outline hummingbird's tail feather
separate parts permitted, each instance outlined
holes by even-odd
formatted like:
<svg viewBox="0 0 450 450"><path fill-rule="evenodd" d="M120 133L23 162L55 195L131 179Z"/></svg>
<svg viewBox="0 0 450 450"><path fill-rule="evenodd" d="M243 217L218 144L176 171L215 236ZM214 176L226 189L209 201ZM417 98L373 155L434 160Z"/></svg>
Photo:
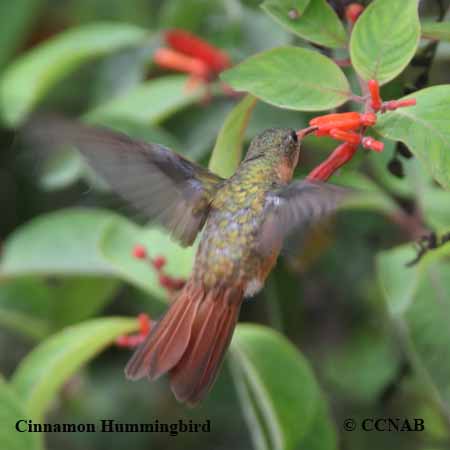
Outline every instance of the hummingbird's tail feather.
<svg viewBox="0 0 450 450"><path fill-rule="evenodd" d="M236 289L222 289L213 289L208 293L198 312L190 338L188 346L182 357L175 367L170 372L170 380L171 388L176 398L181 402L186 402L192 406L199 402L208 392L215 380L234 331L243 297L242 290Z"/></svg>
<svg viewBox="0 0 450 450"><path fill-rule="evenodd" d="M142 345L131 358L125 370L127 377L131 379L138 379L147 375L152 381L165 373L169 372L171 388L178 400L193 405L200 401L213 384L230 341L237 321L243 297L242 289L230 288L215 288L205 292L204 287L190 280L183 289L179 296Z"/></svg>
<svg viewBox="0 0 450 450"><path fill-rule="evenodd" d="M126 366L125 371L127 378L135 380L148 376L150 380L155 380L176 365L183 355L188 345L191 332L197 312L199 306L204 295L203 291L195 287L192 283L188 282L176 300L170 307L164 316L157 324L145 341L136 351Z"/></svg>

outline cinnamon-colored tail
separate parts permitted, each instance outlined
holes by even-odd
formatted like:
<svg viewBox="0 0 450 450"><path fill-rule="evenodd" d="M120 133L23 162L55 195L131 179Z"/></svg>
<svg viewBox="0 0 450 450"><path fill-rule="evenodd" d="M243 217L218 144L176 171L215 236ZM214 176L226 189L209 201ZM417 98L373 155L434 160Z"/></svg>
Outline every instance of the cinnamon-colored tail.
<svg viewBox="0 0 450 450"><path fill-rule="evenodd" d="M194 405L200 401L213 384L232 336L238 316L243 296L242 289L232 288L217 288L207 291L201 286L190 280L183 289L179 296L142 345L135 353L129 362L125 370L127 377L131 379L138 379L146 376L153 381L165 373L170 373L170 382L173 393L179 401Z"/></svg>

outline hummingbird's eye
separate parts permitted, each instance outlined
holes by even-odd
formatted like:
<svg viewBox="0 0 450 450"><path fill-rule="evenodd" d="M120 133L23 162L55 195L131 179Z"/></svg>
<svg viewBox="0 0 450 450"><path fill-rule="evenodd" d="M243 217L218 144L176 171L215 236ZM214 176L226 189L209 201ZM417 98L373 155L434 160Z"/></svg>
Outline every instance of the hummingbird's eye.
<svg viewBox="0 0 450 450"><path fill-rule="evenodd" d="M292 141L296 143L298 142L298 137L296 132L294 131L293 131L290 136Z"/></svg>

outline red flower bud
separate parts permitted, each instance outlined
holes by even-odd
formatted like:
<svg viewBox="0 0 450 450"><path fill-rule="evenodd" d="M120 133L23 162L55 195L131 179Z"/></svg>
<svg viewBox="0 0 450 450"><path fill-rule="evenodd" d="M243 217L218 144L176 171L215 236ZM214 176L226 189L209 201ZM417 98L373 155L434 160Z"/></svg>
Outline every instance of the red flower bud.
<svg viewBox="0 0 450 450"><path fill-rule="evenodd" d="M138 319L140 327L140 335L144 335L145 336L149 334L151 326L151 321L150 317L146 314L142 313L138 315Z"/></svg>
<svg viewBox="0 0 450 450"><path fill-rule="evenodd" d="M154 268L158 271L162 269L166 264L167 263L166 259L162 256L157 256L152 260L152 264Z"/></svg>
<svg viewBox="0 0 450 450"><path fill-rule="evenodd" d="M382 100L380 94L379 83L375 80L371 80L368 82L368 86L371 97L371 105L374 110L377 111L381 108L382 104Z"/></svg>
<svg viewBox="0 0 450 450"><path fill-rule="evenodd" d="M145 247L141 245L135 245L133 249L133 257L139 259L144 259L147 257L147 253Z"/></svg>
<svg viewBox="0 0 450 450"><path fill-rule="evenodd" d="M387 110L395 110L399 108L414 106L417 104L416 99L412 98L410 99L389 101L384 103L384 109Z"/></svg>
<svg viewBox="0 0 450 450"><path fill-rule="evenodd" d="M160 274L159 277L159 282L161 286L170 291L173 291L177 289L177 284L175 279L165 274Z"/></svg>
<svg viewBox="0 0 450 450"><path fill-rule="evenodd" d="M183 288L186 283L186 280L182 278L175 278L177 279L173 279L173 285L175 290L179 290Z"/></svg>
<svg viewBox="0 0 450 450"><path fill-rule="evenodd" d="M364 10L364 6L360 4L356 3L351 3L346 7L345 14L347 20L350 24L354 24Z"/></svg>
<svg viewBox="0 0 450 450"><path fill-rule="evenodd" d="M364 148L373 150L377 152L379 152L383 151L384 147L384 143L378 141L371 137L364 137L362 140L362 144Z"/></svg>

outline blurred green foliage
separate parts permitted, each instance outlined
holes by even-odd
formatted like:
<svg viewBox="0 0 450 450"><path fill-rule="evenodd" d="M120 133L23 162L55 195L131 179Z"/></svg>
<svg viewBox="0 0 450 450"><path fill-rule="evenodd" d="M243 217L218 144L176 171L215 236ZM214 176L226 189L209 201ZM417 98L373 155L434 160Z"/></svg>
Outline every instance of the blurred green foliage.
<svg viewBox="0 0 450 450"><path fill-rule="evenodd" d="M264 1L224 0L20 0L0 3L0 200L2 208L0 219L0 448L5 450L162 448L303 450L364 449L450 449L450 339L448 324L450 308L450 242L430 250L415 266L407 266L418 254L413 242L425 231L437 233L436 244L450 231L450 125L449 16L442 22L450 1L374 0L356 25L351 41L343 15L346 0ZM42 160L33 150L15 138L31 112L56 111L95 124L105 125L146 141L162 143L226 176L234 171L250 138L264 129L277 126L305 128L314 110L359 108L357 104L344 102L359 91L357 74L364 80L375 76L384 83L383 98L417 97L418 106L382 115L373 133L386 144L383 154L363 152L331 178L333 182L356 187L365 193L347 205L332 223L311 232L281 257L264 291L242 308L241 321L258 323L238 325L226 367L205 403L192 411L176 403L163 380L151 384L126 382L122 370L129 353L112 345L116 337L139 327L133 316L142 311L159 316L168 299L151 268L131 256L135 243L145 244L152 256L165 255L170 275L188 277L196 248L182 249L158 227L139 224L111 196L108 188L72 148ZM162 31L173 26L189 30L228 52L235 64L221 79L252 94L240 100L223 94L220 81L186 90L187 77L153 66L152 53L163 44ZM122 422L137 423L211 420L211 432L170 437L166 434L118 433L114 435L81 433L41 435L15 432L17 417L52 423L87 423L109 418ZM420 433L380 433L343 430L344 419L351 418L358 422L367 417L424 418L426 429ZM304 176L328 155L332 141L310 137L304 142L298 176ZM341 59L348 44L355 68L339 68L331 59ZM291 8L298 7L299 19L288 18Z"/></svg>

